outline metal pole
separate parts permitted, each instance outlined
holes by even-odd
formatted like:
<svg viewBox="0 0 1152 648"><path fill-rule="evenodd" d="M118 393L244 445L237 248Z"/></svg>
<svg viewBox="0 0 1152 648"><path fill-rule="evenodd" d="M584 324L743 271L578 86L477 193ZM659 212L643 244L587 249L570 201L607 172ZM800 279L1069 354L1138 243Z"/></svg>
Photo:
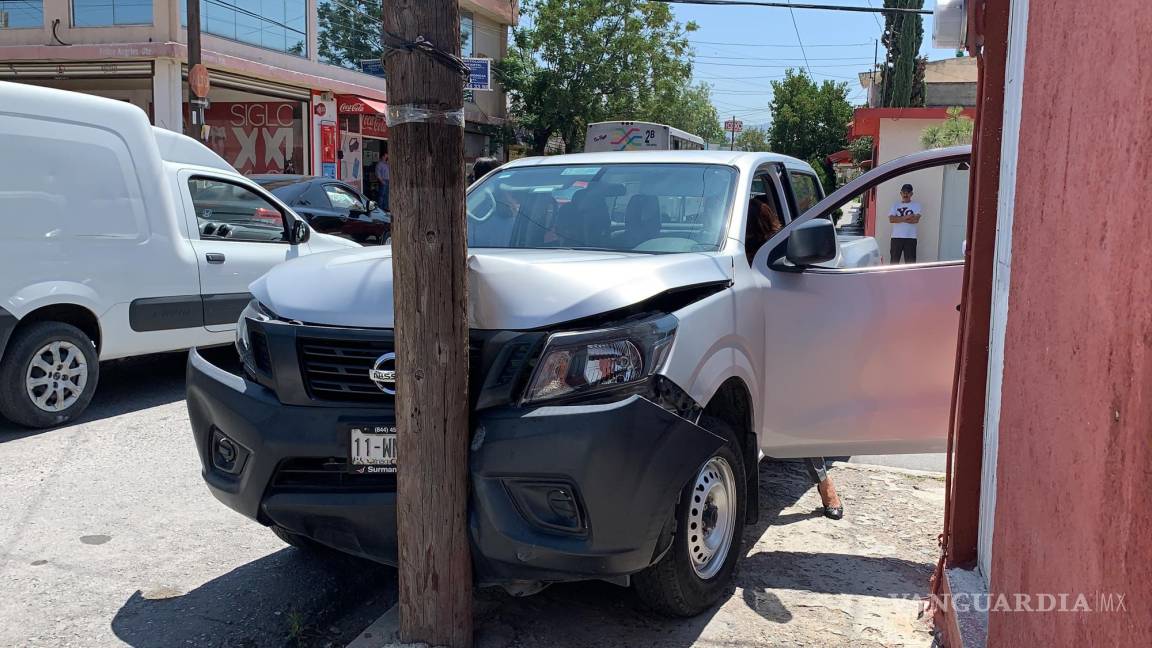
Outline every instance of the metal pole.
<svg viewBox="0 0 1152 648"><path fill-rule="evenodd" d="M735 144L736 126L735 128L736 121L736 117L734 114L730 123L731 129L731 150L735 152Z"/></svg>
<svg viewBox="0 0 1152 648"><path fill-rule="evenodd" d="M871 81L869 90L868 105L870 107L876 107L873 100L876 90L876 76L878 65L878 47L879 41L878 39L874 41L874 63L871 76Z"/></svg>

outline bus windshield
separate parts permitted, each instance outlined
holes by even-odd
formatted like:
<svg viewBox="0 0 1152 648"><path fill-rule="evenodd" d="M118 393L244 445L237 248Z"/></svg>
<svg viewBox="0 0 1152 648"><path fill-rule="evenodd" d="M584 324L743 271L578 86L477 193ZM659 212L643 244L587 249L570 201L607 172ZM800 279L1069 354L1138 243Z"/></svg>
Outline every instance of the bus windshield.
<svg viewBox="0 0 1152 648"><path fill-rule="evenodd" d="M645 253L667 253L717 251L721 246L738 174L732 167L713 164L645 164L617 163L596 165L548 165L510 168L492 174L467 195L468 247L585 249Z"/></svg>

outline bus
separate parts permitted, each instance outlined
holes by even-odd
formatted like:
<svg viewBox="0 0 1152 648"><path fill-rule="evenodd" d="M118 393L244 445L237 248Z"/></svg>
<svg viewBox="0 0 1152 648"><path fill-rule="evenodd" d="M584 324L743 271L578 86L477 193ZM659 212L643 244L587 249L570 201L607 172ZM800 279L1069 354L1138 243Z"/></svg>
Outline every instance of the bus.
<svg viewBox="0 0 1152 648"><path fill-rule="evenodd" d="M633 121L611 121L588 124L584 152L593 152L649 150L701 150L705 148L703 138L663 124Z"/></svg>

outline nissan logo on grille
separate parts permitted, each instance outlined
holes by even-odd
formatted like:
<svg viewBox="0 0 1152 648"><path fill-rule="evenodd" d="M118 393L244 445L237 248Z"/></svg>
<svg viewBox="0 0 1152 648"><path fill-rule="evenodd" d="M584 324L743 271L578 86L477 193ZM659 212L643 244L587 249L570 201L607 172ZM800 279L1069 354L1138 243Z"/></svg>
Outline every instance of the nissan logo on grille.
<svg viewBox="0 0 1152 648"><path fill-rule="evenodd" d="M395 353L390 352L382 355L376 359L372 368L369 372L369 377L380 390L385 393L391 395L395 395L396 378Z"/></svg>

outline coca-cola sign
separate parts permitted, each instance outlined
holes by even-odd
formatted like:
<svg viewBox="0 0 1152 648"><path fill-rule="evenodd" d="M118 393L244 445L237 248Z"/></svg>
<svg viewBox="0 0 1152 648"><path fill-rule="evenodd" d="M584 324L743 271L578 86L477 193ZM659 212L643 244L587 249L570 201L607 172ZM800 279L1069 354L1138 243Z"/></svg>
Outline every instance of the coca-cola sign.
<svg viewBox="0 0 1152 648"><path fill-rule="evenodd" d="M367 105L355 99L347 99L345 100L341 100L338 105L338 114L361 114L368 111Z"/></svg>

